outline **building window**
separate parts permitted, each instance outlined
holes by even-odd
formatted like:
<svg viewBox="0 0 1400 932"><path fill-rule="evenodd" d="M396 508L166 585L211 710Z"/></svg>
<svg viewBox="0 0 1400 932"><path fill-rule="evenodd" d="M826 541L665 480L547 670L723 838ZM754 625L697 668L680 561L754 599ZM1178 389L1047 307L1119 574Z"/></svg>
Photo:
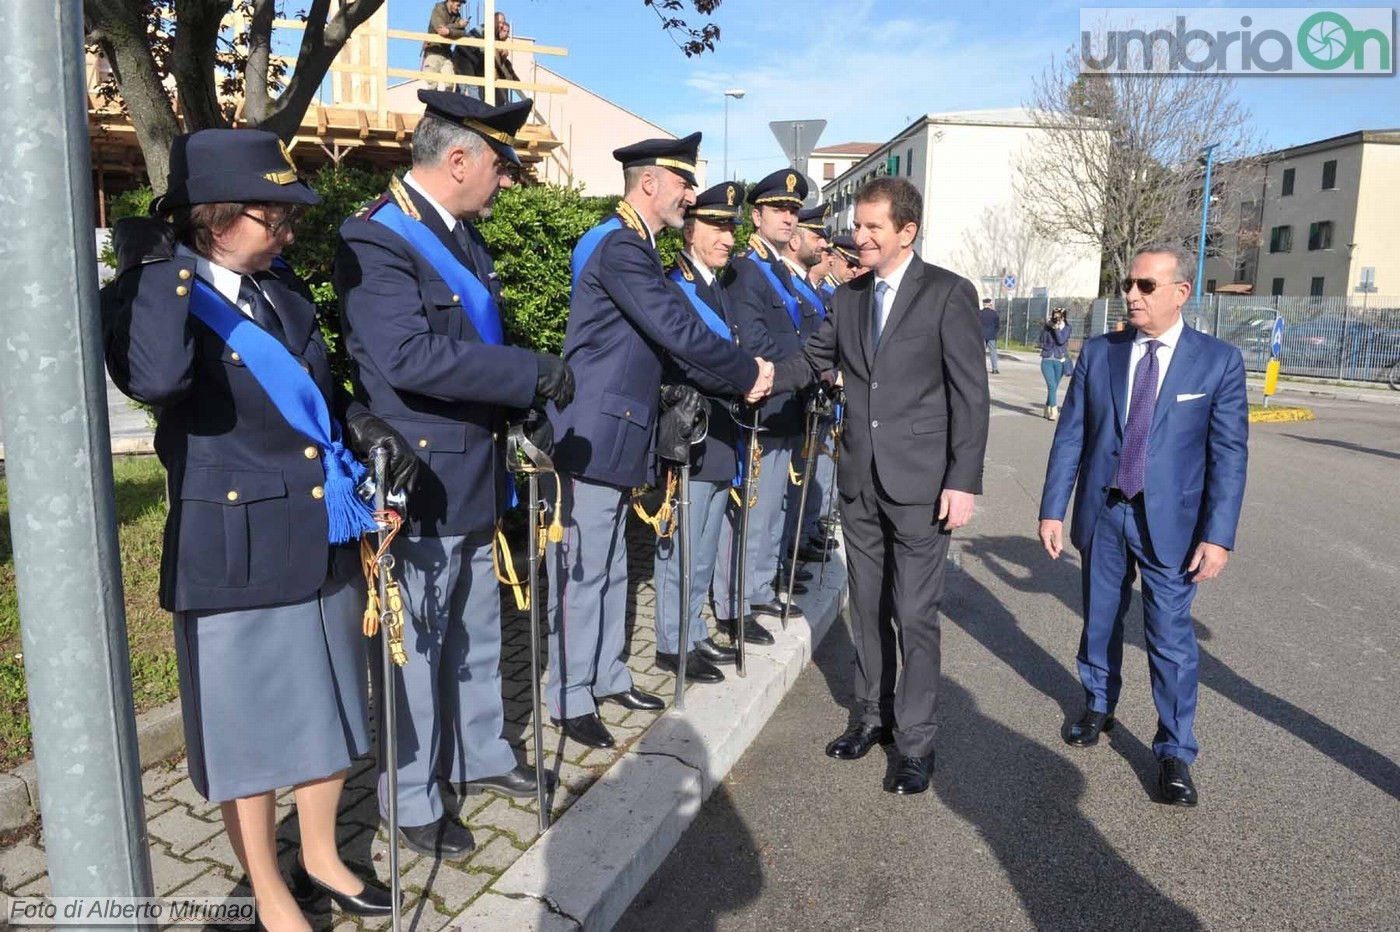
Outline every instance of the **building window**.
<svg viewBox="0 0 1400 932"><path fill-rule="evenodd" d="M1292 168L1284 169L1282 181L1282 196L1291 196L1294 192L1294 188L1296 169Z"/></svg>
<svg viewBox="0 0 1400 932"><path fill-rule="evenodd" d="M911 146L907 151L906 156L906 176L912 177L914 157L914 150Z"/></svg>
<svg viewBox="0 0 1400 932"><path fill-rule="evenodd" d="M1217 281L1213 279L1207 279L1206 283L1205 292L1211 294L1215 293Z"/></svg>
<svg viewBox="0 0 1400 932"><path fill-rule="evenodd" d="M1337 160L1329 160L1323 163L1323 168L1321 190L1330 190L1336 188L1336 182Z"/></svg>
<svg viewBox="0 0 1400 932"><path fill-rule="evenodd" d="M836 167L834 162L825 162L823 165L823 180L834 180L836 176Z"/></svg>
<svg viewBox="0 0 1400 932"><path fill-rule="evenodd" d="M1252 277L1249 256L1245 254L1239 256L1236 261L1234 271L1234 283L1243 283L1249 281Z"/></svg>
<svg viewBox="0 0 1400 932"><path fill-rule="evenodd" d="M1320 221L1310 224L1308 249L1312 251L1325 250L1332 248L1332 221Z"/></svg>
<svg viewBox="0 0 1400 932"><path fill-rule="evenodd" d="M1325 287L1325 278L1322 276L1316 276L1311 278L1310 292L1310 296L1315 297L1320 297L1324 295Z"/></svg>
<svg viewBox="0 0 1400 932"><path fill-rule="evenodd" d="M1281 296L1284 294L1285 284L1285 279L1281 277L1272 279L1271 294L1273 296Z"/></svg>
<svg viewBox="0 0 1400 932"><path fill-rule="evenodd" d="M1272 227L1270 238L1270 253L1286 253L1291 251L1292 239L1292 229L1290 224Z"/></svg>
<svg viewBox="0 0 1400 932"><path fill-rule="evenodd" d="M900 165L900 156L893 154L889 154L886 160L886 174L893 177L898 177Z"/></svg>

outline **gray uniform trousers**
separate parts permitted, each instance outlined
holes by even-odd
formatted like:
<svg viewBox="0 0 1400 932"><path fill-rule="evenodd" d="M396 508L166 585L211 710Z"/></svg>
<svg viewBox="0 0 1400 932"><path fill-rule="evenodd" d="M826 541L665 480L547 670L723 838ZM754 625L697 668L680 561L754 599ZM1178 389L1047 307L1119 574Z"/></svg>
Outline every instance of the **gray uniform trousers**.
<svg viewBox="0 0 1400 932"><path fill-rule="evenodd" d="M801 531L804 540L815 536L818 528L817 523L826 504L826 493L834 482L834 467L830 456L820 452L813 462L811 472L804 486L798 487L789 483L783 535L779 557L784 564L791 555L794 537L797 532L796 523L801 497L805 493L807 498ZM800 478L804 465L801 461L800 451L806 435L796 441L793 468ZM820 451L823 439L829 435L830 422L823 419L817 433L817 446Z"/></svg>
<svg viewBox="0 0 1400 932"><path fill-rule="evenodd" d="M390 545L408 616L403 634L408 663L399 669L397 701L398 800L400 825L419 826L435 822L444 814L438 778L457 783L504 774L518 765L512 750L502 736L504 714L500 666L501 632L499 590L492 564L492 534L487 532L476 536L399 537ZM388 785L381 764L378 793L381 812L387 812Z"/></svg>
<svg viewBox="0 0 1400 932"><path fill-rule="evenodd" d="M835 465L831 456L824 452L815 460L808 490L808 496L802 531L803 540L807 540L818 536L819 527L818 522L824 515L828 500L835 484ZM820 437L829 437L830 422L826 422Z"/></svg>
<svg viewBox="0 0 1400 932"><path fill-rule="evenodd" d="M597 712L595 699L629 690L633 682L622 656L625 648L628 583L625 529L630 490L558 473L565 531L562 543L549 543L547 555L550 579L548 676L544 695L552 717L573 718Z"/></svg>
<svg viewBox="0 0 1400 932"><path fill-rule="evenodd" d="M761 435L762 451L756 504L750 510L745 592L748 605L772 602L776 599L774 584L780 557L780 544L784 526L789 485L788 469L795 446L800 445L799 439ZM716 597L715 614L717 618L732 620L739 616L732 595L736 590L733 578L737 570L738 508L731 508L720 539L720 553L726 557L720 560L716 575L719 592L730 596L722 603Z"/></svg>
<svg viewBox="0 0 1400 932"><path fill-rule="evenodd" d="M730 483L692 480L690 484L690 541L691 569L689 649L711 635L701 614L708 594L714 580L721 534L726 522L727 507L731 501ZM677 535L667 538L658 538L654 558L656 650L665 653L678 654L680 619L678 604L680 596L680 557ZM716 605L724 598L716 591Z"/></svg>

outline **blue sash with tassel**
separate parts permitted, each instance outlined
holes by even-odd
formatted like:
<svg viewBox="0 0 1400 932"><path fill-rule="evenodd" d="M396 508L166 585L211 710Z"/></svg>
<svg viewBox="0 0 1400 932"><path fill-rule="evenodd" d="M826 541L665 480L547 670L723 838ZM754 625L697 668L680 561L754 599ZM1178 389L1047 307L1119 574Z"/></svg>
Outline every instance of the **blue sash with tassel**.
<svg viewBox="0 0 1400 932"><path fill-rule="evenodd" d="M669 276L680 288L687 297L701 319L710 329L727 341L733 342L734 336L730 328L699 295L696 283L686 280L679 268L671 269ZM736 488L742 484L744 468L745 470L742 432L734 448L738 465L736 475L730 483Z"/></svg>
<svg viewBox="0 0 1400 932"><path fill-rule="evenodd" d="M364 533L377 529L372 513L355 491L366 470L342 444L339 424L332 418L321 390L289 350L276 338L266 332L206 282L197 278L190 303L190 312L242 357L243 363L289 425L323 451L325 505L327 509L329 543L338 544L356 540Z"/></svg>
<svg viewBox="0 0 1400 932"><path fill-rule="evenodd" d="M789 290L782 285L781 281L768 262L759 258L756 252L751 250L747 255L750 260L760 269L770 285L783 302L795 328L800 329L801 317L799 301Z"/></svg>
<svg viewBox="0 0 1400 932"><path fill-rule="evenodd" d="M590 229L580 240L573 251L571 256L572 278L572 287L577 290L579 278L588 261L606 236L622 226L623 222L620 217L614 216L609 219Z"/></svg>

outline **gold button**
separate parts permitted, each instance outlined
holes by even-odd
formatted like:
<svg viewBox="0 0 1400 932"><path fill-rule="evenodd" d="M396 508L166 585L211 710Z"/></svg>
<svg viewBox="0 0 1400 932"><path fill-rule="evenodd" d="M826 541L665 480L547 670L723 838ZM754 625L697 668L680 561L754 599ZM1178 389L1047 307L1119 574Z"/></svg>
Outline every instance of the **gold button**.
<svg viewBox="0 0 1400 932"><path fill-rule="evenodd" d="M226 499L231 502L237 501L239 497L239 493L235 490L231 490L227 492Z"/></svg>
<svg viewBox="0 0 1400 932"><path fill-rule="evenodd" d="M304 449L304 456L308 459L315 459L318 455L318 451L316 447L312 446L309 446Z"/></svg>
<svg viewBox="0 0 1400 932"><path fill-rule="evenodd" d="M452 301L455 303L460 303L460 296L457 294L452 294Z"/></svg>
<svg viewBox="0 0 1400 932"><path fill-rule="evenodd" d="M189 280L192 276L192 272L188 269L181 269L178 273L178 277L182 280Z"/></svg>
<svg viewBox="0 0 1400 932"><path fill-rule="evenodd" d="M630 409L629 409L625 411L624 416L626 417L630 417L631 413Z"/></svg>
<svg viewBox="0 0 1400 932"><path fill-rule="evenodd" d="M189 291L188 287L184 285L180 285L175 289L177 295L182 297L188 295Z"/></svg>
<svg viewBox="0 0 1400 932"><path fill-rule="evenodd" d="M324 498L325 493L322 486L316 486L311 490L311 494L314 499L320 500Z"/></svg>
<svg viewBox="0 0 1400 932"><path fill-rule="evenodd" d="M421 448L426 448L428 445L428 440L425 438L420 438L417 445Z"/></svg>
<svg viewBox="0 0 1400 932"><path fill-rule="evenodd" d="M231 353L231 357L232 361L236 362L241 361L241 357L239 353L235 351Z"/></svg>

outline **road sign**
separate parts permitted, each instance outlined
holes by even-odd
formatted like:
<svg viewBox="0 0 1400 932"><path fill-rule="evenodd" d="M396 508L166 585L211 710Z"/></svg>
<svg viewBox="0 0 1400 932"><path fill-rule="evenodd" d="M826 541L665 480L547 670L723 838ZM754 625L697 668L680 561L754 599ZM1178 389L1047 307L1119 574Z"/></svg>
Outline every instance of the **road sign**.
<svg viewBox="0 0 1400 932"><path fill-rule="evenodd" d="M1283 316L1278 316L1275 320L1272 328L1270 340L1270 346L1271 356L1276 359L1281 356L1281 349L1285 322Z"/></svg>
<svg viewBox="0 0 1400 932"><path fill-rule="evenodd" d="M1014 274L1007 274L1002 281L1003 286L1005 290L1009 291L1015 288L1018 280Z"/></svg>
<svg viewBox="0 0 1400 932"><path fill-rule="evenodd" d="M794 121L770 121L770 128L791 165L798 168L805 168L805 162L819 139L827 124L826 120L798 120Z"/></svg>
<svg viewBox="0 0 1400 932"><path fill-rule="evenodd" d="M1037 298L1049 298L1049 291L1048 287L1037 287L1032 289L1032 297Z"/></svg>
<svg viewBox="0 0 1400 932"><path fill-rule="evenodd" d="M1354 287L1354 293L1370 294L1379 292L1375 280L1375 267L1362 267L1361 281Z"/></svg>

